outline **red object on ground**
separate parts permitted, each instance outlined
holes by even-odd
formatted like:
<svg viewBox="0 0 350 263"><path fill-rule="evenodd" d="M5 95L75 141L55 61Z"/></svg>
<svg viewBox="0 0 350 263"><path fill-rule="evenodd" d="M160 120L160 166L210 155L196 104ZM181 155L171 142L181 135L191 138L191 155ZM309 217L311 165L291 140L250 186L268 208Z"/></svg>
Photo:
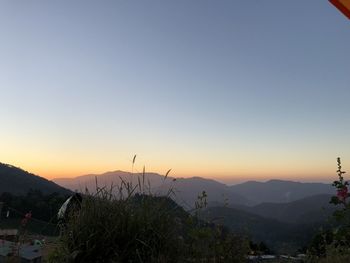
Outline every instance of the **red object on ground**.
<svg viewBox="0 0 350 263"><path fill-rule="evenodd" d="M350 0L329 0L329 2L330 2L340 11L349 19L350 19Z"/></svg>

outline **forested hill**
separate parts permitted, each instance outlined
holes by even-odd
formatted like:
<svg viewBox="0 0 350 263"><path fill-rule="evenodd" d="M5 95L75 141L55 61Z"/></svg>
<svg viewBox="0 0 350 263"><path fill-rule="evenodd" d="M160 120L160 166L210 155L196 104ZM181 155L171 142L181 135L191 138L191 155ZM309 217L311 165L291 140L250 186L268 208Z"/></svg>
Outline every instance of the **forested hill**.
<svg viewBox="0 0 350 263"><path fill-rule="evenodd" d="M202 219L229 227L233 232L246 234L255 242L263 242L276 253L293 253L305 246L311 241L313 236L317 233L318 229L323 225L322 223L300 224L281 222L275 219L267 218L254 214L240 210L227 207L209 207L200 214Z"/></svg>
<svg viewBox="0 0 350 263"><path fill-rule="evenodd" d="M43 194L48 194L56 192L60 194L67 194L71 193L71 191L62 187L58 185L53 182L46 179L30 173L19 168L8 164L0 163L0 193L7 192L14 194L26 194L30 190L40 190Z"/></svg>

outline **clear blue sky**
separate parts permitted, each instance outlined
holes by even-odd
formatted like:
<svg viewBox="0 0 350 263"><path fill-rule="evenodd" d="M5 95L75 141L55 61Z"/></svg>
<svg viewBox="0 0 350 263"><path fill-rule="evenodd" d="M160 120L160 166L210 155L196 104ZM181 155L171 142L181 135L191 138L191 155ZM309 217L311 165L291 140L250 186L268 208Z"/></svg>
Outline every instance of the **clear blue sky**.
<svg viewBox="0 0 350 263"><path fill-rule="evenodd" d="M86 173L130 168L129 158L138 153L138 164L156 172L163 172L173 167L173 176L197 175L217 178L230 182L236 180L274 178L317 180L328 180L335 173L336 156L342 156L345 168L350 169L350 22L326 0L263 1L251 0L192 1L186 0L130 1L8 1L0 2L0 97L1 137L0 161L15 164L46 177L73 176Z"/></svg>

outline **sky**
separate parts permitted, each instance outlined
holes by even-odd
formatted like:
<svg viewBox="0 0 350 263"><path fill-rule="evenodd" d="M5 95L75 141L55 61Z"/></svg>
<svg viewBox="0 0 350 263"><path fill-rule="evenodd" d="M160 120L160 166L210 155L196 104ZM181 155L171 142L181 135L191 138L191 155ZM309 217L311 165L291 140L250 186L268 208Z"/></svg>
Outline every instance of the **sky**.
<svg viewBox="0 0 350 263"><path fill-rule="evenodd" d="M169 168L174 177L202 176L230 183L248 180L265 180L275 178L290 180L327 182L336 179L336 157L342 157L344 169L350 171L350 22L326 0L297 0L291 1L269 0L214 0L83 1L77 0L45 1L5 0L0 2L0 162L12 164L49 179L118 170L132 170L132 157L137 154L134 171L146 170L164 174Z"/></svg>

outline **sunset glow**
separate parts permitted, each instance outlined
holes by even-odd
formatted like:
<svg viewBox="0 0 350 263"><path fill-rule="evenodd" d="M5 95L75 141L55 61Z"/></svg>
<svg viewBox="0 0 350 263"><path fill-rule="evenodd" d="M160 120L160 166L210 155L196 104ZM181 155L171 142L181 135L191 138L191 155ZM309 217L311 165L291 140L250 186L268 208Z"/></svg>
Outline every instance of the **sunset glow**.
<svg viewBox="0 0 350 263"><path fill-rule="evenodd" d="M0 10L0 99L1 130L0 162L11 164L47 178L69 177L118 170L132 171L132 157L137 154L134 171L139 172L145 166L147 171L163 174L170 168L173 177L203 176L232 184L248 180L287 179L291 180L332 182L335 173L337 156L342 157L344 169L350 172L350 52L350 25L328 1L204 1L200 2L185 1L105 1L103 5L98 2L68 1L3 1Z"/></svg>

